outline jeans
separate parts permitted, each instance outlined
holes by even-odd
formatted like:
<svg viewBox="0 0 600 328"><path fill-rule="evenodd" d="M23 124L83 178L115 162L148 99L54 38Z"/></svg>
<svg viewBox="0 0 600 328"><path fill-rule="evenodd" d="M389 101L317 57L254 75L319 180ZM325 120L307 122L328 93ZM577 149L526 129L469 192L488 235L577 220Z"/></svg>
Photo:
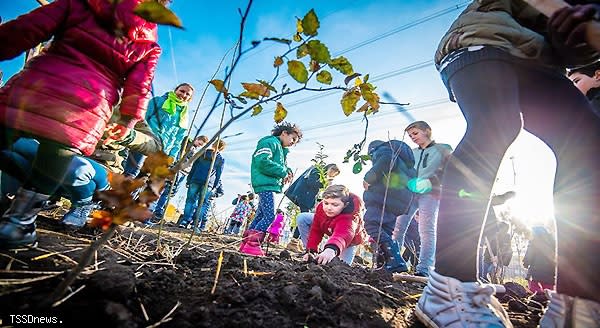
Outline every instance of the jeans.
<svg viewBox="0 0 600 328"><path fill-rule="evenodd" d="M145 161L146 157L144 154L137 152L133 151L129 151L129 153L125 161L123 174L128 177L135 178L139 175Z"/></svg>
<svg viewBox="0 0 600 328"><path fill-rule="evenodd" d="M227 234L238 235L243 222L239 221L231 220L225 232L225 234Z"/></svg>
<svg viewBox="0 0 600 328"><path fill-rule="evenodd" d="M382 216L382 205L368 204L370 205L366 205L366 210L364 216L364 223L365 229L371 238L373 238L376 242L377 240L382 241L391 240L392 233L394 229L397 215L395 215L388 211L383 211L383 219ZM381 223L381 237L380 234L380 221Z"/></svg>
<svg viewBox="0 0 600 328"><path fill-rule="evenodd" d="M420 248L419 261L416 268L416 272L423 273L429 273L429 268L434 265L436 242L436 230L439 204L439 200L430 194L422 194L414 197L408 213L405 215L401 215L396 219L400 222L397 227L399 231L399 237L397 240L399 245L404 245L406 233L411 222L417 210L419 211L419 219L418 226L420 242Z"/></svg>
<svg viewBox="0 0 600 328"><path fill-rule="evenodd" d="M185 206L183 215L181 220L181 224L185 226L193 222L197 210L199 206L199 202L203 192L204 184L191 183L188 188ZM206 225L208 211L210 207L210 198L212 195L212 191L207 191L205 194L203 203L200 207L200 213L198 213L199 230L202 231Z"/></svg>
<svg viewBox="0 0 600 328"><path fill-rule="evenodd" d="M65 174L59 192L62 196L69 197L73 204L79 204L91 201L93 195L96 190L106 190L109 186L107 172L106 168L93 160L80 156L73 156ZM22 170L26 172L31 172L33 159L38 152L39 144L36 140L28 138L20 138L13 145L10 156L14 161L14 165L20 165ZM20 182L2 171L2 194L11 193L15 193L20 185Z"/></svg>
<svg viewBox="0 0 600 328"><path fill-rule="evenodd" d="M154 204L150 205L150 209L156 217L161 217L164 215L166 204L167 206L167 201L171 187L171 183L167 182L162 193L160 197ZM172 192L171 191L171 196L174 196L177 192L180 186L182 181L187 177L182 174L178 174L176 177Z"/></svg>
<svg viewBox="0 0 600 328"><path fill-rule="evenodd" d="M459 106L468 123L466 133L448 161L443 179L438 225L438 235L436 255L436 272L467 282L477 280L477 251L481 231L489 206L491 190L501 161L508 147L517 136L523 126L549 146L557 158L557 166L554 184L554 209L557 227L557 292L600 302L600 285L597 278L600 259L597 252L600 247L600 201L600 171L597 167L597 157L600 152L599 132L600 120L594 113L586 97L562 74L542 67L533 62L525 64L481 59L445 78L453 90Z"/></svg>
<svg viewBox="0 0 600 328"><path fill-rule="evenodd" d="M300 234L300 238L306 248L308 242L308 238L310 233L310 228L314 219L314 213L301 213L296 217L297 223L297 227ZM338 256L342 261L350 265L351 265L355 256L357 245L352 245L354 246L349 246L342 250Z"/></svg>

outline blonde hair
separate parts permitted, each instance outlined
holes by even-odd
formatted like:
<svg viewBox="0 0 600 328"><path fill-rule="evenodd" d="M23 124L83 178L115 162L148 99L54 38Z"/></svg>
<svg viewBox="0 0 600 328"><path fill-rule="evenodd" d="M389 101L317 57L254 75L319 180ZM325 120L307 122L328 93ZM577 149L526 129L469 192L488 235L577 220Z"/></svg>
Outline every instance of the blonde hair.
<svg viewBox="0 0 600 328"><path fill-rule="evenodd" d="M211 147L212 149L217 151L220 152L224 150L226 145L225 141L221 140L217 140L219 141L213 143Z"/></svg>

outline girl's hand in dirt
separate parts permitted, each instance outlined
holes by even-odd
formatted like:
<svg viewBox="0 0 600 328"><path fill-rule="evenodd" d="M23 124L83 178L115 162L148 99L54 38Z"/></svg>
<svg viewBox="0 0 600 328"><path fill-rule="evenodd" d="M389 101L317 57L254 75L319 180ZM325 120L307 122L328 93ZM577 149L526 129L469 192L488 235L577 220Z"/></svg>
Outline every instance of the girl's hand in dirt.
<svg viewBox="0 0 600 328"><path fill-rule="evenodd" d="M333 249L329 248L325 248L320 254L318 254L316 258L317 264L326 264L328 263L336 257L336 253Z"/></svg>
<svg viewBox="0 0 600 328"><path fill-rule="evenodd" d="M130 130L130 129L125 126L116 123L112 123L108 125L107 126L105 132L107 136L103 143L105 145L106 145L115 141L118 141L124 139L129 134Z"/></svg>

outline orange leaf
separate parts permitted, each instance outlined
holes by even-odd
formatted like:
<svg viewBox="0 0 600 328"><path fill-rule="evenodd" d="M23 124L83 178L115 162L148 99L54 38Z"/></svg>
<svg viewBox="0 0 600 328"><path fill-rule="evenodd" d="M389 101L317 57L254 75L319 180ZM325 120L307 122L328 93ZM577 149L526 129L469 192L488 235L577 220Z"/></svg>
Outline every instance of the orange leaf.
<svg viewBox="0 0 600 328"><path fill-rule="evenodd" d="M268 87L260 83L241 83L244 88L244 89L251 93L254 93L260 95L260 96L269 97L270 93L270 91Z"/></svg>

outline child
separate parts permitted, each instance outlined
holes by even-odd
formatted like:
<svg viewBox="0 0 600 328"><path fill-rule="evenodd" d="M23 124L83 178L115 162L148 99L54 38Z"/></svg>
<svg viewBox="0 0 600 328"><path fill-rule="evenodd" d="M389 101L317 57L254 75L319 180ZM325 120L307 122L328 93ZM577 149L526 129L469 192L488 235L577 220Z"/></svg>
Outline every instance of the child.
<svg viewBox="0 0 600 328"><path fill-rule="evenodd" d="M292 172L287 166L286 159L288 148L296 144L302 137L302 133L299 128L294 124L284 122L275 126L271 136L264 137L259 140L255 151L252 158L251 169L251 181L254 192L258 194L259 198L258 206L255 217L248 229L244 233L244 237L241 242L239 251L245 254L256 256L265 256L261 245L268 227L270 226L274 219L274 192L280 193L282 189L283 184L290 182L293 177Z"/></svg>
<svg viewBox="0 0 600 328"><path fill-rule="evenodd" d="M269 235L268 236L268 241L275 244L279 243L280 236L282 232L285 225L285 216L282 210L281 209L277 209L275 218L273 222L269 227L267 231Z"/></svg>
<svg viewBox="0 0 600 328"><path fill-rule="evenodd" d="M397 218L394 233L394 238L400 245L404 244L405 235L411 221L417 210L419 211L419 236L421 244L418 263L415 272L416 276L428 276L430 267L434 265L437 219L438 215L440 186L440 181L446 161L452 150L451 146L435 142L432 138L432 130L428 123L421 121L417 121L408 125L405 130L411 139L418 147L412 149L415 160L416 179L409 181L409 188L416 193L411 203L410 209L406 215L401 215Z"/></svg>
<svg viewBox="0 0 600 328"><path fill-rule="evenodd" d="M35 220L44 203L63 181L65 173L75 155L90 155L103 134L113 108L120 101L121 119L108 130L109 139L119 140L128 135L131 129L144 115L154 73L161 50L158 44L156 24L150 23L135 15L132 9L143 0L126 0L115 2L100 0L83 1L69 0L56 0L16 19L0 25L0 60L10 59L46 40L54 38L49 48L27 62L23 70L8 81L0 90L0 150L7 149L18 136L36 137L40 144L32 166L31 176L18 191L11 206L3 216L0 225L0 248L13 247L32 243L36 239ZM11 173L10 168L1 167Z"/></svg>
<svg viewBox="0 0 600 328"><path fill-rule="evenodd" d="M588 98L596 115L600 116L600 61L595 62L595 63L578 68L569 70L568 76L579 90Z"/></svg>
<svg viewBox="0 0 600 328"><path fill-rule="evenodd" d="M545 289L553 290L556 276L556 269L555 271L556 261L554 251L556 243L552 234L546 228L537 226L532 228L532 239L529 243L527 250L523 259L523 266L528 269L528 285L530 290L535 293L543 293Z"/></svg>
<svg viewBox="0 0 600 328"><path fill-rule="evenodd" d="M248 198L248 195L240 195L237 201L234 209L229 219L229 224L226 229L225 234L231 234L235 235L239 234L240 229L242 225L250 213L251 209Z"/></svg>
<svg viewBox="0 0 600 328"><path fill-rule="evenodd" d="M193 164L187 179L187 183L188 189L185 204L184 212L179 221L179 226L184 227L193 222L195 211L199 208L201 213L198 213L199 223L198 228L194 227L198 232L203 230L205 225L211 198L220 188L221 184L221 177L224 165L224 160L221 154L227 144L222 140L211 145L211 149L207 149L205 153L196 160ZM211 171L211 164L214 156L214 164ZM204 188L208 180L208 186ZM203 203L199 203L202 198Z"/></svg>
<svg viewBox="0 0 600 328"><path fill-rule="evenodd" d="M540 322L540 327L560 327L564 325L600 327L600 284L598 278L600 240L597 236L600 231L600 172L598 168L600 118L594 114L588 101L563 74L565 66L585 65L596 60L599 55L586 45L577 31L598 12L593 5L566 7L554 14L549 20L523 1L495 0L476 0L471 3L457 19L441 41L434 59L452 99L457 102L467 122L465 135L448 161L443 178L438 225L435 266L417 305L416 314L421 321L435 327L476 326L513 327L505 311L494 296L495 287L477 283L477 253L482 225L490 204L490 196L499 166L507 149L524 127L545 142L556 155L557 163L554 187L554 206L558 237L558 266L557 293L552 294L548 308Z"/></svg>
<svg viewBox="0 0 600 328"><path fill-rule="evenodd" d="M400 245L392 239L392 235L397 217L402 214L406 214L411 203L412 193L407 187L408 181L416 176L416 172L414 168L415 163L413 153L409 146L400 140L391 140L387 142L376 140L370 143L368 147L368 153L373 164L372 168L365 174L363 184L365 190L363 196L366 208L364 216L366 230L372 239L379 242L377 253L384 259L384 268L391 272L404 272L408 270L407 264L402 258L400 252Z"/></svg>
<svg viewBox="0 0 600 328"><path fill-rule="evenodd" d="M309 260L311 254L317 254L315 259L318 264L327 264L336 256L348 264L352 264L357 246L367 240L366 234L360 214L361 206L361 201L359 197L353 194L343 185L331 185L322 193L323 199L317 206L315 213L302 213L298 218L298 225L301 237L307 246L307 253L303 260ZM318 248L324 235L330 236L321 252Z"/></svg>
<svg viewBox="0 0 600 328"><path fill-rule="evenodd" d="M168 92L161 96L152 98L149 102L147 111L145 117L153 132L157 136L161 139L163 147L163 152L175 160L177 159L187 132L188 126L188 105L192 98L194 89L190 83L181 83L172 91ZM137 152L130 152L127 161L124 174L131 177L136 177L139 173L147 156Z"/></svg>

